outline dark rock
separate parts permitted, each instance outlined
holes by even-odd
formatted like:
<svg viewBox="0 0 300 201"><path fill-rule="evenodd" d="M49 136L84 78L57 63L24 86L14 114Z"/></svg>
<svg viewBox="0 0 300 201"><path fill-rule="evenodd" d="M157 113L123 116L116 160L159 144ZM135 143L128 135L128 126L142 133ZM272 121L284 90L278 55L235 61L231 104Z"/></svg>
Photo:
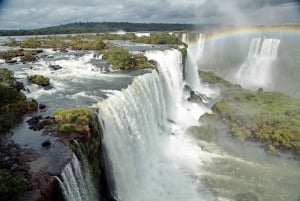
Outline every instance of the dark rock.
<svg viewBox="0 0 300 201"><path fill-rule="evenodd" d="M43 50L39 49L34 51L38 54L43 52Z"/></svg>
<svg viewBox="0 0 300 201"><path fill-rule="evenodd" d="M190 98L189 96L188 101L199 103L208 103L210 100L211 99L203 94L198 93L194 91L190 91Z"/></svg>
<svg viewBox="0 0 300 201"><path fill-rule="evenodd" d="M53 88L51 85L46 86L42 87L46 90L49 90Z"/></svg>
<svg viewBox="0 0 300 201"><path fill-rule="evenodd" d="M45 140L44 143L43 141L41 145L44 147L49 146L51 145L51 141L49 140Z"/></svg>
<svg viewBox="0 0 300 201"><path fill-rule="evenodd" d="M44 110L47 106L44 104L40 103L39 105L39 109L42 110Z"/></svg>
<svg viewBox="0 0 300 201"><path fill-rule="evenodd" d="M9 59L4 61L8 64L13 64L17 62L17 60Z"/></svg>
<svg viewBox="0 0 300 201"><path fill-rule="evenodd" d="M40 115L36 115L38 116L34 116L30 119L26 121L28 124L32 126L33 125L37 125L42 118L42 116Z"/></svg>
<svg viewBox="0 0 300 201"><path fill-rule="evenodd" d="M65 53L69 51L65 48L61 48L60 51L61 52Z"/></svg>
<svg viewBox="0 0 300 201"><path fill-rule="evenodd" d="M63 68L59 65L49 65L49 68L53 70L58 70Z"/></svg>

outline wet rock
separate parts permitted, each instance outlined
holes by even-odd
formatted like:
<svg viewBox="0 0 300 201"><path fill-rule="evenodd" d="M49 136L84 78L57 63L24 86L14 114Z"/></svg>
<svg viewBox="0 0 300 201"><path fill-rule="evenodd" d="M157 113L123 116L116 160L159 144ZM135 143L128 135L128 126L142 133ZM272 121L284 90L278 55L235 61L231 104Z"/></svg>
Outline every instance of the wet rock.
<svg viewBox="0 0 300 201"><path fill-rule="evenodd" d="M9 59L4 61L6 62L5 63L9 64L13 64L17 62L17 60Z"/></svg>
<svg viewBox="0 0 300 201"><path fill-rule="evenodd" d="M40 110L42 110L46 109L47 106L44 104L40 103L39 106L38 106Z"/></svg>
<svg viewBox="0 0 300 201"><path fill-rule="evenodd" d="M60 52L65 53L69 51L65 48L61 48L60 51Z"/></svg>
<svg viewBox="0 0 300 201"><path fill-rule="evenodd" d="M44 143L43 141L41 145L44 147L50 146L51 145L51 141L49 140L45 140Z"/></svg>
<svg viewBox="0 0 300 201"><path fill-rule="evenodd" d="M54 88L50 85L43 87L45 90L49 90Z"/></svg>
<svg viewBox="0 0 300 201"><path fill-rule="evenodd" d="M190 91L190 98L189 96L188 101L199 103L209 103L210 99L210 98L204 95L194 91Z"/></svg>
<svg viewBox="0 0 300 201"><path fill-rule="evenodd" d="M59 70L63 68L59 65L49 65L49 68L53 70Z"/></svg>
<svg viewBox="0 0 300 201"><path fill-rule="evenodd" d="M38 116L34 116L30 119L26 121L30 126L35 125L37 125L42 118L42 116L40 115L36 115Z"/></svg>

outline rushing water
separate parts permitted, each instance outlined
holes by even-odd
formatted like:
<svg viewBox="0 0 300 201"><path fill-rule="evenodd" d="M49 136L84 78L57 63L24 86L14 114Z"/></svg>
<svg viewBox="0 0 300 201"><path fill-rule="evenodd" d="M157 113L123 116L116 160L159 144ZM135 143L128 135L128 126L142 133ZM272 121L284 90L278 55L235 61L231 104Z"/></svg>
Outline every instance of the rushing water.
<svg viewBox="0 0 300 201"><path fill-rule="evenodd" d="M114 192L118 200L127 201L142 200L146 201L161 200L212 200L212 197L206 188L196 179L192 177L200 166L201 162L198 153L199 149L192 143L182 138L178 131L182 121L187 121L184 117L189 117L181 104L182 100L182 90L183 86L182 77L181 53L177 50L162 51L147 53L148 58L156 60L159 63L158 72L154 71L153 72L136 78L132 84L126 89L103 101L98 104L100 120L104 122L104 142L111 165L110 175L113 179ZM176 132L174 136L171 132ZM168 118L172 123L168 122Z"/></svg>
<svg viewBox="0 0 300 201"><path fill-rule="evenodd" d="M277 36L254 36L207 42L205 34L199 34L197 43L190 43L188 34L183 34L183 40L189 45L185 68L183 68L181 55L179 50L150 51L145 54L148 58L157 61L159 65L157 70L149 71L111 72L105 73L92 62L102 62L100 57L93 61L93 52L71 52L64 54L46 50L45 54L54 56L54 58L44 57L36 63L11 65L19 79L25 81L27 75L40 74L49 77L54 88L48 91L32 85L28 87L27 95L50 106L45 115L58 107L72 107L89 106L96 103L99 109L99 118L103 124L104 132L104 144L107 155L107 170L111 181L110 186L117 199L123 201L160 201L173 200L204 201L215 200L222 201L243 200L280 201L284 200L299 201L299 187L300 175L298 162L289 159L269 156L254 143L241 144L230 137L224 128L215 125L216 129L212 143L188 137L191 133L190 126L202 126L198 121L199 116L205 112L211 112L209 108L202 105L188 102L184 87L185 83L193 90L214 99L218 96L218 91L199 82L198 69L210 70L247 86L273 88L283 91L291 85L291 92L299 93L297 68L296 51L290 52L288 48L294 49L291 44L298 42L293 38L290 42ZM80 160L74 155L72 161L63 169L61 183L64 194L68 200L99 200L93 188L86 161ZM18 143L31 146L28 142L34 135L27 135L28 139L23 142L20 136ZM49 68L49 64L61 65L62 69L54 71ZM287 73L291 75L289 82L286 81ZM286 68L278 68L279 63Z"/></svg>
<svg viewBox="0 0 300 201"><path fill-rule="evenodd" d="M258 38L254 38L251 42L247 59L241 67L236 74L236 80L244 86L251 87L266 87L271 84L272 80L272 66L273 62L277 59L278 50L280 42L280 40L271 38L264 38L266 39Z"/></svg>
<svg viewBox="0 0 300 201"><path fill-rule="evenodd" d="M80 163L78 159L74 153L72 159L63 169L61 175L62 181L61 179L57 177L65 198L68 201L94 201L99 200L94 186L92 181L88 163L86 159L84 157L85 157L81 152L81 157L83 157L82 161L82 163Z"/></svg>

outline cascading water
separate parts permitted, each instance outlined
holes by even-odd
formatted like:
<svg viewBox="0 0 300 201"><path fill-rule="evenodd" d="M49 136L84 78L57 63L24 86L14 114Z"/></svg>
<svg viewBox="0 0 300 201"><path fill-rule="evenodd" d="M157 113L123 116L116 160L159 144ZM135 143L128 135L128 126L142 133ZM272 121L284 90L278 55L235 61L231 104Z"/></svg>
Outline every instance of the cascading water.
<svg viewBox="0 0 300 201"><path fill-rule="evenodd" d="M259 38L254 38L251 42L249 50L247 59L243 65L240 68L236 74L236 80L243 85L247 87L265 87L269 85L272 81L272 66L273 62L277 59L277 54L280 42L280 39L267 38L263 39Z"/></svg>
<svg viewBox="0 0 300 201"><path fill-rule="evenodd" d="M187 51L188 57L187 55L185 74L185 80L194 91L200 91L201 89L200 83L199 81L198 66L198 62L202 57L204 48L205 40L205 35L203 34L199 34L196 45L194 44L189 44ZM188 38L189 37L186 37L187 43L189 43Z"/></svg>
<svg viewBox="0 0 300 201"><path fill-rule="evenodd" d="M185 66L185 71L184 78L185 76L185 81L193 91L198 92L202 92L200 93L205 94L210 97L216 96L218 93L210 88L201 85L200 80L198 69L198 64L201 59L202 59L205 46L205 42L206 38L205 34L200 33L197 37L197 42L195 43L191 41L189 41L189 37L188 34L184 34L182 38L182 41L188 44L186 61Z"/></svg>
<svg viewBox="0 0 300 201"><path fill-rule="evenodd" d="M80 157L82 158L82 162L81 164L79 160L74 153L72 159L64 168L61 174L62 181L60 178L56 177L59 182L61 188L63 192L64 196L67 201L95 201L99 200L97 192L93 184L91 174L88 166L89 166L87 161L84 155L81 151L79 145L78 145Z"/></svg>
<svg viewBox="0 0 300 201"><path fill-rule="evenodd" d="M202 150L190 142L176 135L171 135L173 124L182 122L184 117L180 115L184 109L181 103L183 83L182 80L182 56L178 50L169 50L162 52L148 52L146 56L157 61L159 73L155 71L135 78L133 82L128 88L113 95L98 104L99 112L99 119L103 124L104 135L103 140L111 166L110 172L113 182L114 193L118 200L125 201L164 201L168 200L181 201L212 200L211 195L197 179L196 175L196 171L200 171L201 163L199 154ZM167 122L168 119L174 123ZM189 117L186 121L190 121Z"/></svg>

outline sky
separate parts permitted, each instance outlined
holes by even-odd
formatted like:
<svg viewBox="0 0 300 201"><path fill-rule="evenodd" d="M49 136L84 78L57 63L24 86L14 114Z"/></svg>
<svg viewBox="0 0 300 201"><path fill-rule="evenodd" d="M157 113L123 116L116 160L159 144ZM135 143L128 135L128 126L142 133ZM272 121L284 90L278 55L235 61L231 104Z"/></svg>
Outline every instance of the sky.
<svg viewBox="0 0 300 201"><path fill-rule="evenodd" d="M300 22L300 0L203 0L0 0L0 29L27 29L44 27L82 21L80 22L138 22L147 23L151 22L158 23L182 23L205 24L236 24L240 25L249 24L294 24Z"/></svg>

